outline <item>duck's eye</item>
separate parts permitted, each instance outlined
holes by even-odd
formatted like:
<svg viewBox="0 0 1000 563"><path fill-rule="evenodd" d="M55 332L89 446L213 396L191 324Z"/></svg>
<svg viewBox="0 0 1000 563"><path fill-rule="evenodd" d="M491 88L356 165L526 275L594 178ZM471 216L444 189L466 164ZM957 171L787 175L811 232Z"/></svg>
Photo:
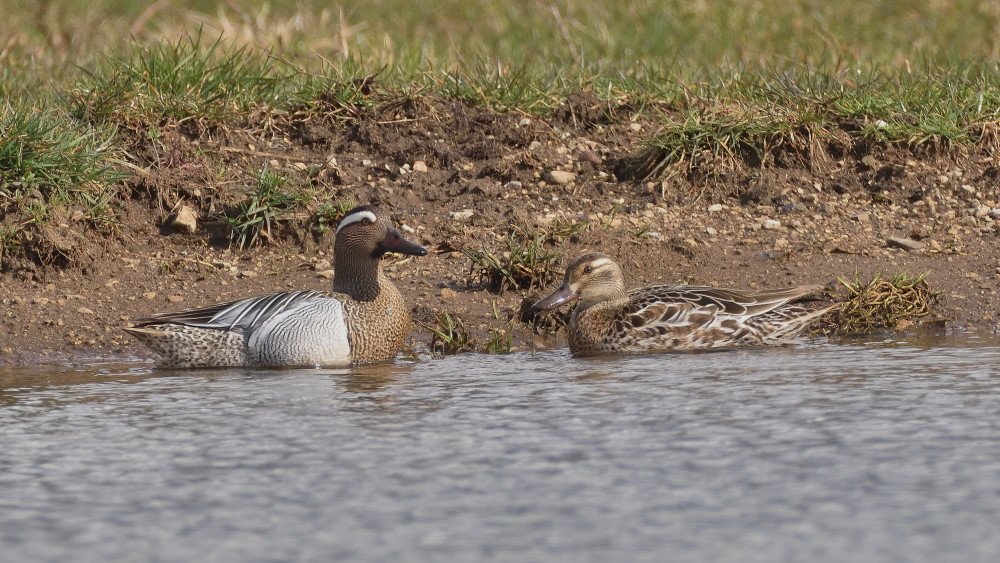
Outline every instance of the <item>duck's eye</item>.
<svg viewBox="0 0 1000 563"><path fill-rule="evenodd" d="M594 266L588 265L583 269L584 273L590 273L593 271L593 267Z"/></svg>
<svg viewBox="0 0 1000 563"><path fill-rule="evenodd" d="M365 218L361 221L363 225L367 226L372 224L373 222L371 219Z"/></svg>

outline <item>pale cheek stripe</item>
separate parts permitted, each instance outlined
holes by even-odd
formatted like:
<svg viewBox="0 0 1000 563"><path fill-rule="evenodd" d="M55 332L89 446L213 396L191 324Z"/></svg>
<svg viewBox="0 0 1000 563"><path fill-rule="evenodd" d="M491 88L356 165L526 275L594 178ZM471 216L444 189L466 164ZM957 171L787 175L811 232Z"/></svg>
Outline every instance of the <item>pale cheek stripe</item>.
<svg viewBox="0 0 1000 563"><path fill-rule="evenodd" d="M591 275L612 265L613 265L613 261L606 258L596 260L592 261L588 264L593 268Z"/></svg>
<svg viewBox="0 0 1000 563"><path fill-rule="evenodd" d="M338 234L346 226L353 223L367 219L373 223L377 221L377 219L374 213L369 211L360 211L344 218L340 223L335 234Z"/></svg>

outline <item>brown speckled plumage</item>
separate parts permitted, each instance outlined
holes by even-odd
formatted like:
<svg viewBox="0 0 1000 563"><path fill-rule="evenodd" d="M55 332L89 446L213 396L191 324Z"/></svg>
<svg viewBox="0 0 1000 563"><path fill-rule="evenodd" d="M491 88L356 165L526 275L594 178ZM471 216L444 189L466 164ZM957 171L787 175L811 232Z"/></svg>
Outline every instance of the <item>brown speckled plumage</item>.
<svg viewBox="0 0 1000 563"><path fill-rule="evenodd" d="M379 271L378 292L369 300L344 300L346 316L359 326L367 327L367 330L353 330L348 332L349 340L355 364L364 364L375 363L393 357L399 351L409 331L411 322L408 311L398 289Z"/></svg>
<svg viewBox="0 0 1000 563"><path fill-rule="evenodd" d="M381 270L381 256L389 251L417 255L427 254L424 248L403 238L392 226L388 217L374 207L362 206L348 212L338 228L335 243L335 274L332 292L294 291L269 294L203 308L156 315L125 330L139 338L161 356L160 366L177 368L210 367L321 365L334 366L375 363L392 358L399 350L410 327L410 318L400 293Z"/></svg>
<svg viewBox="0 0 1000 563"><path fill-rule="evenodd" d="M574 356L601 353L628 353L663 350L683 350L775 345L788 343L812 322L838 305L812 308L796 303L805 296L818 290L821 286L807 286L774 290L744 291L692 286L656 286L626 291L621 270L613 260L603 254L589 254L578 259L568 268L563 282L553 293L534 304L536 310L550 309L574 300L579 300L569 323L569 344Z"/></svg>

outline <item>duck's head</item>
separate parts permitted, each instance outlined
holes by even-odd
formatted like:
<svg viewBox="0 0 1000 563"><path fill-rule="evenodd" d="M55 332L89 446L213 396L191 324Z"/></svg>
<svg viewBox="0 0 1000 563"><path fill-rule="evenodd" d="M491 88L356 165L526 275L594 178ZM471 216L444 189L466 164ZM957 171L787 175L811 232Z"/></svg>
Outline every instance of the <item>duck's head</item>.
<svg viewBox="0 0 1000 563"><path fill-rule="evenodd" d="M335 254L338 259L345 256L369 256L376 259L389 252L420 256L427 255L427 249L403 237L393 225L389 216L375 206L359 206L346 213L338 225L335 241Z"/></svg>
<svg viewBox="0 0 1000 563"><path fill-rule="evenodd" d="M609 256L594 253L580 257L567 268L563 282L552 293L533 304L532 309L536 311L552 309L579 298L581 308L595 304L620 298L625 293L623 276L620 268Z"/></svg>

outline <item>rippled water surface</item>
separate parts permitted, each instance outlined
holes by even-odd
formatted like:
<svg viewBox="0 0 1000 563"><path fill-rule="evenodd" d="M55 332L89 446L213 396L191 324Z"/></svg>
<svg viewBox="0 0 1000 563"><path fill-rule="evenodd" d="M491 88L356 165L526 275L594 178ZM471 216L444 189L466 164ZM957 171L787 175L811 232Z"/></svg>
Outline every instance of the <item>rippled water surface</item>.
<svg viewBox="0 0 1000 563"><path fill-rule="evenodd" d="M353 370L157 372L143 366L0 368L0 559L7 561L774 561L996 561L1000 550L1000 337L950 336L898 342L826 343L771 350L579 360L560 350L504 356L469 355Z"/></svg>

